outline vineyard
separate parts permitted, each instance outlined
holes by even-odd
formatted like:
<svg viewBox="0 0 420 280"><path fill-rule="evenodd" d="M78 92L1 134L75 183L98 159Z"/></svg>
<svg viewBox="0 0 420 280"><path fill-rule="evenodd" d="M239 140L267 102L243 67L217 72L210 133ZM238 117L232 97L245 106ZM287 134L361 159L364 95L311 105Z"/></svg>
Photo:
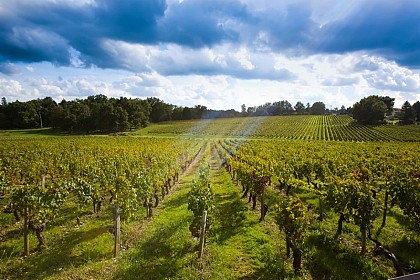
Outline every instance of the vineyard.
<svg viewBox="0 0 420 280"><path fill-rule="evenodd" d="M244 118L178 122L155 125L134 133L144 137L100 136L66 136L24 137L11 133L0 137L0 275L5 279L304 279L382 279L420 271L420 169L419 127L415 126L402 127L392 126L367 127L354 124L348 116L296 116ZM201 238L203 210L208 213L206 238Z"/></svg>
<svg viewBox="0 0 420 280"><path fill-rule="evenodd" d="M395 245L401 239L387 237L391 251L381 251L384 245L378 240L384 233L389 214L403 216L408 224L411 232L406 238L413 238L418 241L420 199L419 145L384 144L378 145L357 143L333 144L275 141L246 141L245 143L229 140L220 143L220 153L228 158L226 165L233 178L242 188L244 198L248 196L255 209L257 199L261 204L277 210L277 224L286 232L286 245L297 252L300 258L302 246L297 236L303 239L305 235L315 236L311 229L321 230L325 219L335 220L337 225L334 237L342 239L351 246L360 248L360 255L366 255L368 238L377 246L371 251L388 256L394 253L403 257L407 252L405 247L401 252ZM348 229L349 235L360 235L360 244L350 244L351 237L343 235L343 223L348 223L350 227L359 227L356 231ZM402 275L403 263L417 262L416 268L420 259L409 259L403 260L391 259L398 274ZM315 217L321 224L314 226L309 226L309 216ZM392 228L388 234L392 235L402 228ZM271 190L272 198L266 198L265 192ZM290 213L283 214L284 209L290 209ZM261 219L264 219L263 208L261 208ZM301 270L300 263L294 269Z"/></svg>
<svg viewBox="0 0 420 280"><path fill-rule="evenodd" d="M257 138L278 139L303 140L340 141L354 141L358 142L371 141L387 142L394 141L399 141L416 142L420 141L420 127L415 125L406 127L402 127L394 125L386 125L370 127L356 124L351 117L343 115L331 115L317 116L303 115L301 116L256 117L191 121L186 121L172 122L154 125L140 132L141 134L162 135L218 136L223 137Z"/></svg>

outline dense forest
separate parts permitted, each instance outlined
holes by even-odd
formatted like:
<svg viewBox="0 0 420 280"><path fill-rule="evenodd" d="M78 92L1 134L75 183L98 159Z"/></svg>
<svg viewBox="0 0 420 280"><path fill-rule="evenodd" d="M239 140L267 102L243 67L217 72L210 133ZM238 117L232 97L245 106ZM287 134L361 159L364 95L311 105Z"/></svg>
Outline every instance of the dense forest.
<svg viewBox="0 0 420 280"><path fill-rule="evenodd" d="M323 102L307 103L297 102L294 106L286 100L250 107L243 104L240 112L233 109L227 110L213 110L201 105L190 107L176 106L165 102L157 98L148 98L144 100L123 97L117 98L109 98L103 94L70 101L62 100L59 104L49 97L22 102L18 101L8 102L3 96L0 106L0 129L19 129L51 127L71 132L91 133L100 132L118 132L145 127L151 122L155 123L172 120L206 119L257 116L299 115L308 114L314 115L333 114L348 114L352 113L357 121L364 124L374 124L383 122L386 114L393 115L394 98L386 97L370 96L356 103L353 107L328 109ZM420 105L419 100L412 105L407 101L399 111L397 116L402 124L411 124L420 120Z"/></svg>

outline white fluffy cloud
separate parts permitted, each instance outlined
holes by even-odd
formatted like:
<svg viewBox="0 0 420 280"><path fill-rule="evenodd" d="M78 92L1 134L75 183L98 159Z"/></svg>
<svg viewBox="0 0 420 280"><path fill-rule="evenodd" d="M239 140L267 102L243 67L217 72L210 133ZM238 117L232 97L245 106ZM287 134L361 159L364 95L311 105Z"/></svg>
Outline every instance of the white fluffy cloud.
<svg viewBox="0 0 420 280"><path fill-rule="evenodd" d="M313 103L320 100L330 107L350 106L363 97L372 94L396 97L396 107L400 107L405 100L413 102L419 99L420 85L420 74L414 71L398 65L394 62L359 52L342 55L317 55L302 57L288 57L278 53L253 51L243 48L236 48L226 45L211 49L200 49L196 50L175 45L163 45L158 47L112 43L117 59L127 59L131 69L141 62L136 75L129 71L117 70L61 68L59 78L55 67L50 64L30 64L32 66L18 65L19 72L32 73L30 78L25 75L17 75L12 79L4 74L0 74L0 96L5 96L9 100L26 100L50 96L59 101L63 99L84 98L90 95L102 94L114 97L120 96L142 98L153 96L176 105L185 106L203 105L216 109L240 109L241 104L252 106L274 101L287 100L294 105L298 101ZM129 60L130 54L126 58L117 56L123 47L138 55L138 59ZM260 73L272 73L272 79L263 78Z"/></svg>
<svg viewBox="0 0 420 280"><path fill-rule="evenodd" d="M6 79L2 78L1 80L0 78L0 91L5 97L7 95L5 94L6 92L8 97L9 96L17 98L22 96L22 86L19 81L14 80L10 79Z"/></svg>
<svg viewBox="0 0 420 280"><path fill-rule="evenodd" d="M375 88L379 89L395 91L412 92L418 92L420 88L420 76L418 73L414 73L412 70L398 66L395 62L390 62L382 59L372 62L376 63L377 69L374 71L366 71L363 76L370 85Z"/></svg>

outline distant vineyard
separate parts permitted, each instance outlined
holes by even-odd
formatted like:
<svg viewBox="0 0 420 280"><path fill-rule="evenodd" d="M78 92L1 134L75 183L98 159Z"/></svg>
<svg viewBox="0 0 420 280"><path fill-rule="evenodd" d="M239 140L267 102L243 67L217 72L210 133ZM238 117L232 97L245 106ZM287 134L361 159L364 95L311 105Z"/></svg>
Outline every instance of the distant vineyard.
<svg viewBox="0 0 420 280"><path fill-rule="evenodd" d="M383 133L391 136L397 139L404 141L414 142L418 142L420 138L420 127L417 125L410 125L406 126L381 126L375 127L375 130L379 131Z"/></svg>
<svg viewBox="0 0 420 280"><path fill-rule="evenodd" d="M308 140L337 141L353 141L357 142L374 141L386 142L395 141L404 141L415 142L420 141L420 126L413 125L408 127L387 125L372 127L368 126L358 125L351 117L339 115L311 116L306 115L304 116L255 117L245 118L221 119L193 121L175 122L160 124L153 126L148 129L148 134L164 134L214 136L252 138L266 138L285 139Z"/></svg>

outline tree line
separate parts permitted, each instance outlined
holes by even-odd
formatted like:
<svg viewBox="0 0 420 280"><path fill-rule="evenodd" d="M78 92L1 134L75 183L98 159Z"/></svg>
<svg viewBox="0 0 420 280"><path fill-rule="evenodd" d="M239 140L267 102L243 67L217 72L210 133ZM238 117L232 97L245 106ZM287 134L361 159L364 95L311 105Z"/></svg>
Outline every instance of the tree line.
<svg viewBox="0 0 420 280"><path fill-rule="evenodd" d="M114 132L126 131L146 127L150 122L155 123L172 120L185 120L242 117L251 116L268 116L298 114L323 114L329 111L322 102L316 102L311 106L308 102L306 106L301 102L297 102L294 107L286 100L248 108L243 104L241 113L233 109L227 110L217 110L209 109L205 106L199 105L192 107L175 106L157 98L151 97L143 100L123 97L117 98L109 98L104 95L97 95L69 101L63 99L59 104L50 97L23 102L19 101L9 102L3 96L0 106L0 129L24 129L50 127L60 129L64 131L81 133ZM336 112L346 113L347 109L343 107Z"/></svg>
<svg viewBox="0 0 420 280"><path fill-rule="evenodd" d="M301 115L307 114L316 115L331 114L329 113L340 114L348 114L351 110L351 108L347 108L343 105L340 109L337 107L333 109L328 109L324 103L319 101L312 104L308 103L305 104L298 100L294 106L286 100L278 101L279 102L269 103L269 102L262 105L247 108L245 104L241 105L241 116L269 116L290 115L294 114Z"/></svg>
<svg viewBox="0 0 420 280"><path fill-rule="evenodd" d="M84 132L88 133L99 132L104 132L123 131L147 126L150 116L150 105L146 100L134 99L130 99L122 97L118 99L113 98L109 98L103 95L97 95L82 99L78 99L71 101L64 100L57 104L51 97L23 102L17 101L9 103L3 97L0 108L0 128L5 129L20 129L50 127L56 128L71 132Z"/></svg>
<svg viewBox="0 0 420 280"><path fill-rule="evenodd" d="M23 102L17 101L9 102L3 97L0 104L0 129L21 129L51 127L70 132L86 133L126 131L146 127L150 122L155 123L172 120L182 120L245 117L258 116L300 115L305 114L317 115L330 114L351 114L361 124L377 124L385 121L385 116L395 115L394 110L401 124L410 124L420 121L420 105L419 101L411 105L407 100L399 111L393 109L395 99L389 97L369 96L354 104L353 107L328 109L324 103L319 101L312 104L298 101L294 106L286 100L250 107L243 104L240 112L233 109L227 110L213 110L201 105L190 107L176 106L154 97L143 99L122 97L118 98L109 98L104 95L97 95L69 101L63 99L59 104L50 97Z"/></svg>

